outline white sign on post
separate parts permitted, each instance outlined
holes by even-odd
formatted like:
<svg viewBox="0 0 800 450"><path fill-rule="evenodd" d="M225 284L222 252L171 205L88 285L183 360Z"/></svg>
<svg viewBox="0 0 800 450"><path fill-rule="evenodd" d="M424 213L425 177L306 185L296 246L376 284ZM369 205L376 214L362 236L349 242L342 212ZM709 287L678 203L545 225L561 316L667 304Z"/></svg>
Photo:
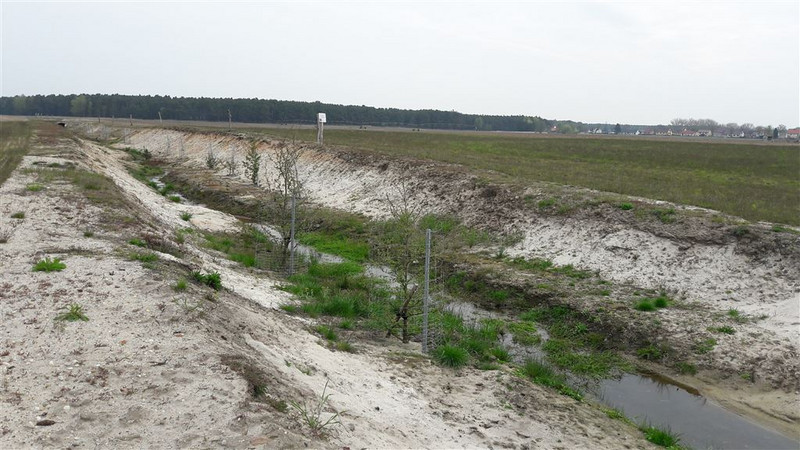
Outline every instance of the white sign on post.
<svg viewBox="0 0 800 450"><path fill-rule="evenodd" d="M318 113L317 120L318 118L318 123L326 123L326 113Z"/></svg>

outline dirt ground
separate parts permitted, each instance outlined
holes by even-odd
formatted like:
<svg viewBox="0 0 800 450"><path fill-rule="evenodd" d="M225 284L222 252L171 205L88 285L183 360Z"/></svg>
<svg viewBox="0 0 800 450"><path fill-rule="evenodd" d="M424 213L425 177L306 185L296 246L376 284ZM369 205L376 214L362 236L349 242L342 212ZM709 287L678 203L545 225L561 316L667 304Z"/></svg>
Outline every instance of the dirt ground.
<svg viewBox="0 0 800 450"><path fill-rule="evenodd" d="M426 212L455 214L468 224L521 235L522 239L505 251L512 256L547 258L560 265L572 264L579 268L594 271L615 284L667 291L684 306L659 312L659 332L680 347L689 348L732 309L756 320L735 324L735 336L717 336L719 344L697 362L702 370L696 377L688 377L688 383L706 387L705 393L737 410L762 419L795 435L800 429L800 364L797 345L800 340L800 242L797 233L771 233L769 224L750 224L748 236L736 237L732 232L738 220L710 211L642 199L630 199L641 207L673 207L681 218L674 224L666 224L603 204L564 215L543 214L533 208L522 207L524 198L552 195L551 187L533 185L520 190L489 184L455 166L404 159L394 159L343 149L306 145L299 167L310 197L319 204L380 218L389 215L387 198L398 201L403 183L409 188L411 200ZM244 136L144 128L129 136L127 145L148 149L163 157L179 159L187 166L202 167L210 145L223 160L233 151L241 158L250 141ZM279 140L265 140L259 147L267 156L286 143ZM738 378L742 373L760 382L753 385ZM568 195L582 195L584 190L576 189Z"/></svg>
<svg viewBox="0 0 800 450"><path fill-rule="evenodd" d="M85 141L64 139L38 147L0 188L0 228L14 231L0 247L0 316L4 322L0 332L0 447L5 448L541 448L651 448L634 427L607 417L601 410L524 381L505 371L449 370L434 365L415 348L392 343L358 344L356 353L331 351L309 330L310 322L287 315L275 307L291 299L271 278L245 270L205 250L190 233L182 244L174 238L176 230L187 227L179 214L192 212L191 228L217 230L233 227L236 218L203 207L170 202L131 177L120 164L127 154ZM75 184L53 180L38 192L25 188L37 178L24 169L68 162L111 178L122 200L100 206L86 199ZM325 416L339 411L341 423L322 436L314 436L289 402L311 406L326 386L331 397ZM149 266L130 258L138 249L127 242L148 233L169 244ZM219 292L193 282L181 293L172 287L191 270L218 271L225 287ZM62 259L67 268L57 272L33 272L33 264L45 257ZM64 322L54 319L71 304L81 305L89 321ZM24 219L10 218L23 211Z"/></svg>

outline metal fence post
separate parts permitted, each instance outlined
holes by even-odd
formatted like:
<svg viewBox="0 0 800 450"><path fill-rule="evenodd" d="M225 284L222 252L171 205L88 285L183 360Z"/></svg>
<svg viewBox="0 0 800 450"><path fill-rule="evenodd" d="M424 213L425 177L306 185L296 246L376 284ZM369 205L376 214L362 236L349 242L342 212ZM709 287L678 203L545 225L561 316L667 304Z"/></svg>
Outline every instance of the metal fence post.
<svg viewBox="0 0 800 450"><path fill-rule="evenodd" d="M292 194L291 209L291 218L290 239L289 243L290 249L290 258L288 272L289 276L293 275L294 268L295 252L295 232L296 210L296 198L294 193Z"/></svg>
<svg viewBox="0 0 800 450"><path fill-rule="evenodd" d="M422 349L424 353L428 353L429 303L429 290L430 268L431 235L431 229L426 229L426 246L425 255L424 278L423 305L423 326Z"/></svg>

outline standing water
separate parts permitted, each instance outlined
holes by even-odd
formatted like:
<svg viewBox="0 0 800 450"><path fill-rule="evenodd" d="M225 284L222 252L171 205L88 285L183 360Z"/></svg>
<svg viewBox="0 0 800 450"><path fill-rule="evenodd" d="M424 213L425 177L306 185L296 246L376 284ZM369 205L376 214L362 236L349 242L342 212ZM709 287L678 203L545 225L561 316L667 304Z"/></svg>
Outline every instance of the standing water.
<svg viewBox="0 0 800 450"><path fill-rule="evenodd" d="M602 402L621 411L636 423L646 423L664 429L668 429L678 435L682 444L697 449L768 449L772 450L787 449L800 450L800 443L771 430L767 429L723 408L699 395L691 393L677 386L639 375L627 374L618 380L603 380L598 387L598 395Z"/></svg>

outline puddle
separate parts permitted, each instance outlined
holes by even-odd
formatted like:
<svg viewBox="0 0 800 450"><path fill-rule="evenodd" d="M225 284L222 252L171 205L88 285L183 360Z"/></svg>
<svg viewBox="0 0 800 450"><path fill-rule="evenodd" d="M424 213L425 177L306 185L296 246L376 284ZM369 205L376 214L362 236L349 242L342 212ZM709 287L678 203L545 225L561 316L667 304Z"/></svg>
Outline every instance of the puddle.
<svg viewBox="0 0 800 450"><path fill-rule="evenodd" d="M667 428L679 436L682 444L697 449L789 449L796 450L800 447L800 443L748 420L695 393L690 392L678 386L645 376L626 373L620 380L604 380L599 383L596 394L600 401L621 411L636 423L646 422L661 428Z"/></svg>

